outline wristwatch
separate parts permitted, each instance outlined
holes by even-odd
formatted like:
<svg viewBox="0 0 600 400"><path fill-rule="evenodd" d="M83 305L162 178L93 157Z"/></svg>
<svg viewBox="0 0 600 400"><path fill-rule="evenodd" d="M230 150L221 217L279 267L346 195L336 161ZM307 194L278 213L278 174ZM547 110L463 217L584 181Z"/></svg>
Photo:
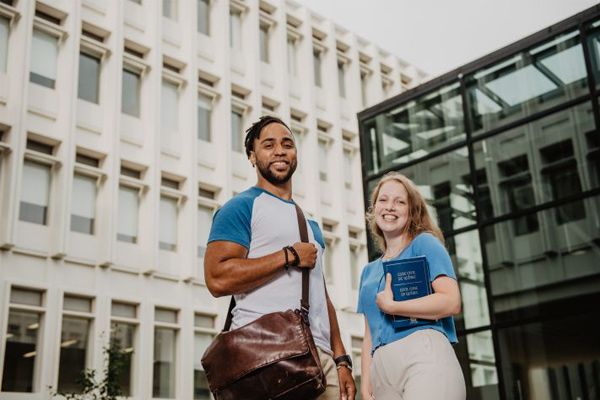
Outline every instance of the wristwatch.
<svg viewBox="0 0 600 400"><path fill-rule="evenodd" d="M352 361L349 355L345 354L334 358L334 361L338 369L342 367L346 367L350 370L352 370Z"/></svg>

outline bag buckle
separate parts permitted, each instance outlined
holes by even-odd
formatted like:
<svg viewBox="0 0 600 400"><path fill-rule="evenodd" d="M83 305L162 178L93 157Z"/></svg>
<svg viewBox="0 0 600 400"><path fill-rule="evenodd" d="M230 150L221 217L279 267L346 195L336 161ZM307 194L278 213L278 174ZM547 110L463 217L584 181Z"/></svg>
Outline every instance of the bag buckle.
<svg viewBox="0 0 600 400"><path fill-rule="evenodd" d="M309 317L308 319L309 310L309 306L301 305L301 307L300 312L303 320L307 326L310 326Z"/></svg>

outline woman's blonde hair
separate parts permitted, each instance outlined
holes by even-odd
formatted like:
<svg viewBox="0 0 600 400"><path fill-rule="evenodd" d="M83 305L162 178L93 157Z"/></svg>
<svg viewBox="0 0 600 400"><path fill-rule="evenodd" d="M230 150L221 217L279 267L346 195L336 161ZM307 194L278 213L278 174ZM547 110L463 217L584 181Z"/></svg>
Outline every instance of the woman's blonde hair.
<svg viewBox="0 0 600 400"><path fill-rule="evenodd" d="M383 233L376 223L376 218L374 212L375 204L379 195L380 190L383 184L390 181L394 181L398 182L404 186L407 192L408 210L407 222L403 229L403 234L407 234L410 240L414 239L418 234L425 232L430 233L439 239L443 245L444 241L443 234L435 221L430 215L425 200L415 185L409 178L402 174L397 172L391 172L384 175L379 181L371 194L370 203L366 216L370 230L377 245L383 253L386 249L386 243Z"/></svg>

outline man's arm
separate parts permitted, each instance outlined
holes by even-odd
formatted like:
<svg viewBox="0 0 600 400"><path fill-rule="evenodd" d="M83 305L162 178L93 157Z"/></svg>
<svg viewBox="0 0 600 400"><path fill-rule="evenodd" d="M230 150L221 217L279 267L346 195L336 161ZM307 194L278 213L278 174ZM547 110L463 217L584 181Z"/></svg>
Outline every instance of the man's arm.
<svg viewBox="0 0 600 400"><path fill-rule="evenodd" d="M204 271L206 284L212 295L216 297L247 292L264 284L273 278L275 274L283 269L285 264L285 255L283 249L262 257L250 259L246 258L248 252L245 247L236 243L227 241L215 241L208 244L204 261ZM317 250L313 244L300 242L293 245L300 258L299 268L313 268L316 262ZM288 253L289 261L293 261L293 255Z"/></svg>
<svg viewBox="0 0 600 400"><path fill-rule="evenodd" d="M326 290L326 295L328 312L330 327L330 342L334 359L342 355L347 354L341 338L336 312ZM356 391L354 380L350 369L343 366L337 369L340 389L340 398L344 400L354 400Z"/></svg>

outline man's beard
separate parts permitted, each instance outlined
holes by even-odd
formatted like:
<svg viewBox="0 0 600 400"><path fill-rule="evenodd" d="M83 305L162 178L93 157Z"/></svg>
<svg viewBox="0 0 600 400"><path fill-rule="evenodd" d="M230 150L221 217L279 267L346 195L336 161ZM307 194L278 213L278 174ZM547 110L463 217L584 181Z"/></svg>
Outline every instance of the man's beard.
<svg viewBox="0 0 600 400"><path fill-rule="evenodd" d="M283 176L277 176L272 173L270 169L270 165L268 162L266 165L257 160L256 165L262 177L266 179L269 182L274 185L279 185L288 182L292 176L296 169L297 165L297 161L295 159L290 161L289 166L288 172Z"/></svg>

